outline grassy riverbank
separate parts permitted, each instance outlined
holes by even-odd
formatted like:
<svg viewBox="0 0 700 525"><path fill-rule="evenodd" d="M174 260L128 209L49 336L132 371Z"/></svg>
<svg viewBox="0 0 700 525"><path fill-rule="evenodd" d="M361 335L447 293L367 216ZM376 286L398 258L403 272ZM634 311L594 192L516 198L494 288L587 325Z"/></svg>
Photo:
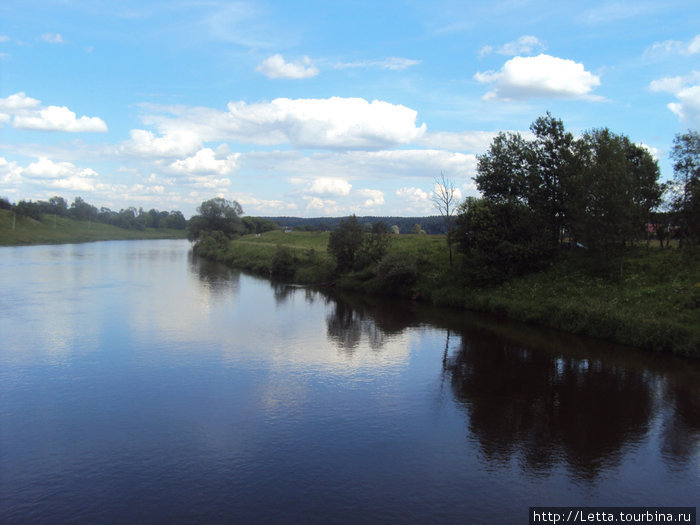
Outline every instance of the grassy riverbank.
<svg viewBox="0 0 700 525"><path fill-rule="evenodd" d="M623 277L594 266L584 251L562 251L546 270L491 287L477 288L467 286L462 278L461 265L465 262L458 256L450 269L443 236L405 235L393 237L389 252L380 262L364 270L337 276L332 258L326 251L328 233L283 232L275 231L258 236L245 236L230 242L226 250L203 254L233 266L270 277L282 264L289 281L305 284L330 284L344 289L385 294L493 313L517 320L652 350L700 358L700 262L678 250L641 246L631 250L625 261Z"/></svg>
<svg viewBox="0 0 700 525"><path fill-rule="evenodd" d="M149 239L168 238L186 238L186 230L158 229L148 228L144 230L126 229L96 222L80 221L64 217L55 217L51 215L43 215L41 221L26 217L16 217L14 231L12 227L12 212L7 210L0 210L0 246L17 245L74 243L109 240Z"/></svg>

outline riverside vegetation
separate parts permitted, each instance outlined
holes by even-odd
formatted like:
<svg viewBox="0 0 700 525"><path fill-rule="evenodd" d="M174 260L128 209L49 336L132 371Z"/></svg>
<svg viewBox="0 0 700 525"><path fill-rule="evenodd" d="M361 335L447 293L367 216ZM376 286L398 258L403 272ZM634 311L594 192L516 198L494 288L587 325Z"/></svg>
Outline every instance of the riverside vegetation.
<svg viewBox="0 0 700 525"><path fill-rule="evenodd" d="M443 175L438 181L434 202L445 219L447 235L393 235L384 223L363 225L352 215L330 233L262 232L249 236L239 217L242 211L238 203L216 198L203 203L189 233L199 255L287 282L332 286L369 293L378 293L489 312L517 320L649 349L700 359L700 264L696 255L700 241L700 135L694 131L675 136L673 154L675 178L672 184L659 184L659 165L646 149L606 129L591 130L577 140L549 113L532 124L533 141L514 133L499 133L486 154L479 157L475 181L483 198L466 198L452 218L454 187Z"/></svg>

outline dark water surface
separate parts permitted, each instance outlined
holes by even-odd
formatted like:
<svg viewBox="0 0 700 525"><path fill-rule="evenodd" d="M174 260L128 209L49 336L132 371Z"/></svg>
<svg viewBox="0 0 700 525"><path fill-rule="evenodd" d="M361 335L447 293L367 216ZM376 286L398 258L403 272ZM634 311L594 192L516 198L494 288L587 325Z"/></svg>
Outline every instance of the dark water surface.
<svg viewBox="0 0 700 525"><path fill-rule="evenodd" d="M695 506L700 499L700 365L512 324L486 317L377 298L343 298L268 282L192 259L187 241L106 242L77 245L0 248L0 523L424 522L457 523L527 523L529 506L561 505L616 506Z"/></svg>

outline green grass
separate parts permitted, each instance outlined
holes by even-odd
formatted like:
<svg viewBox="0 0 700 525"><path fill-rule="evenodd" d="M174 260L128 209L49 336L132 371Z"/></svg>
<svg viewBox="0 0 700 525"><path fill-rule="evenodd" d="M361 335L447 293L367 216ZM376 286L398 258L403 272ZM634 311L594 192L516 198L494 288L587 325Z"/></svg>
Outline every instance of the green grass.
<svg viewBox="0 0 700 525"><path fill-rule="evenodd" d="M95 222L81 221L57 216L54 223L54 215L43 215L41 221L26 217L16 217L14 231L12 227L12 212L8 210L0 210L0 246L18 245L74 243L109 240L151 239L166 238L186 238L186 231L182 230L159 229L129 230L110 225Z"/></svg>

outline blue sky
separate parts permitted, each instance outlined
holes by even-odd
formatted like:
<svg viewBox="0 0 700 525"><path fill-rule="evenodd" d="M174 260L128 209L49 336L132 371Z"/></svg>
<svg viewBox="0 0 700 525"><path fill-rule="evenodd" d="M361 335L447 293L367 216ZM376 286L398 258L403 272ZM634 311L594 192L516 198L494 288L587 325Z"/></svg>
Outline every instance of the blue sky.
<svg viewBox="0 0 700 525"><path fill-rule="evenodd" d="M673 176L668 154L675 134L700 127L700 3L693 1L548 2L519 0L478 2L454 1L258 1L180 0L156 1L6 0L0 4L0 195L11 200L82 196L87 202L117 210L129 206L183 211L189 217L203 200L216 196L238 200L247 215L335 216L340 215L435 215L430 199L436 177L443 173L455 183L462 197L478 194L473 183L477 155L485 153L495 133L506 130L528 132L529 125L548 110L575 134L604 126L648 147L659 160L663 180Z"/></svg>

